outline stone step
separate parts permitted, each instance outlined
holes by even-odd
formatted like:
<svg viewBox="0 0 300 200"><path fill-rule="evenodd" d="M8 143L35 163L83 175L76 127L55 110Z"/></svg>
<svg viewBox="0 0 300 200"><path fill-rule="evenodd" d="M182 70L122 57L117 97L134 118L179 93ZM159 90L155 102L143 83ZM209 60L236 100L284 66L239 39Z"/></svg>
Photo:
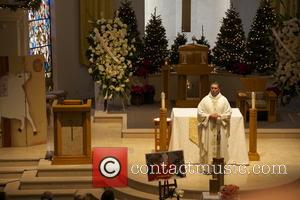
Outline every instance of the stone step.
<svg viewBox="0 0 300 200"><path fill-rule="evenodd" d="M76 185L85 185L84 188L92 187L89 181L93 180L92 179L92 165L51 165L51 162L46 160L41 160L36 174L33 173L31 176L36 176L33 182L37 179L40 184L45 186L38 186L34 185L34 183L26 181L24 183L27 189L31 186L38 187L55 188L56 186L52 182L59 181L59 185L60 184L64 185L62 186L66 188L78 187ZM141 177L129 174L128 181L128 186L134 189L148 193L153 194L158 194L158 182L147 182L146 178L142 176ZM193 198L199 196L202 192L199 190L185 190L185 196L189 198ZM69 183L69 180L73 181L77 181L75 186ZM30 172L26 172L23 176L28 176ZM180 189L180 180L178 183ZM87 179L82 179L84 177Z"/></svg>
<svg viewBox="0 0 300 200"><path fill-rule="evenodd" d="M100 188L92 189L67 189L63 188L57 189L34 189L22 190L20 186L20 183L21 182L17 181L12 183L7 184L4 190L6 194L6 200L40 200L41 195L46 191L48 191L52 193L54 197L55 200L74 200L74 195L79 193L83 194L87 194L87 196L86 200L94 200L98 199L93 196L94 193L98 193L101 195L103 191L104 190Z"/></svg>
<svg viewBox="0 0 300 200"><path fill-rule="evenodd" d="M37 175L39 177L78 177L87 176L91 177L92 175L92 166L91 164L81 165L50 165L52 164L48 161L43 160L41 165L39 165ZM49 162L49 164L45 163L48 162Z"/></svg>
<svg viewBox="0 0 300 200"><path fill-rule="evenodd" d="M34 158L27 158L29 159L23 158L10 159L4 158L0 158L0 167L11 167L22 166L26 167L31 166L37 166L39 163L40 158L32 159Z"/></svg>
<svg viewBox="0 0 300 200"><path fill-rule="evenodd" d="M116 197L120 199L127 200L151 200L158 199L158 195L152 194L151 194L137 190L134 189L129 187L125 187L127 188L111 188L114 190L115 194Z"/></svg>
<svg viewBox="0 0 300 200"><path fill-rule="evenodd" d="M124 114L120 113L109 113L109 114L105 112L99 111L95 111L94 115L92 119L93 121L97 123L98 122L105 122L116 123L120 123L124 129L127 128L127 115L125 112Z"/></svg>
<svg viewBox="0 0 300 200"><path fill-rule="evenodd" d="M159 199L159 198L158 194L153 194L147 193L143 191L137 190L133 188L129 187L124 187L126 188L112 188L114 191L117 198L124 200L152 200ZM201 194L196 198L182 198L180 199L184 200L201 199Z"/></svg>
<svg viewBox="0 0 300 200"><path fill-rule="evenodd" d="M134 129L133 128L129 129L123 129L121 135L121 137L126 137L126 138L130 137L139 138L143 137L144 138L153 138L154 136L154 131L155 133L154 129L136 129L138 128Z"/></svg>
<svg viewBox="0 0 300 200"><path fill-rule="evenodd" d="M6 184L18 181L20 180L16 178L1 178L0 181L0 187L5 187Z"/></svg>
<svg viewBox="0 0 300 200"><path fill-rule="evenodd" d="M158 184L157 180L156 182L147 182L141 181L137 179L130 178L129 177L128 182L129 187L130 187L137 190L144 191L144 192L158 195L159 193ZM194 190L182 189L185 191L184 192L184 196L185 198L196 199L202 194L202 191L198 190ZM179 180L177 180L177 182L178 188L183 189L180 187L180 185L181 185ZM171 181L170 179L170 183L173 183L172 179Z"/></svg>
<svg viewBox="0 0 300 200"><path fill-rule="evenodd" d="M89 189L93 188L92 183L92 177L88 176L74 177L37 177L37 170L34 170L30 171L25 171L22 176L20 180L20 188L21 190L32 189L47 189L45 190L52 189Z"/></svg>

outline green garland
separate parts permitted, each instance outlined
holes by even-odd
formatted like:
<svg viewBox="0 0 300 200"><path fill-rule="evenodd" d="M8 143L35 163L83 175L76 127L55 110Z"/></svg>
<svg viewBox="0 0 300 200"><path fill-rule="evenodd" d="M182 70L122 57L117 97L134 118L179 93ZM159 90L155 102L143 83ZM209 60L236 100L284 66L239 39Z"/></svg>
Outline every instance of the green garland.
<svg viewBox="0 0 300 200"><path fill-rule="evenodd" d="M0 9L3 9L8 8L14 11L16 11L18 8L31 10L35 11L39 9L41 4L42 0L15 0L14 3L9 3L9 1L6 2L8 3L1 3L0 5Z"/></svg>

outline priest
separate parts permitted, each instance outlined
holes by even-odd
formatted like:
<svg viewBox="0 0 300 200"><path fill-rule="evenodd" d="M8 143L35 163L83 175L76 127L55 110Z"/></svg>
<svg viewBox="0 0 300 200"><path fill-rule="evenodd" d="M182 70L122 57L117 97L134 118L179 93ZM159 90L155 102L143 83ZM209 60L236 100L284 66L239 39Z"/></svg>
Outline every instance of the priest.
<svg viewBox="0 0 300 200"><path fill-rule="evenodd" d="M200 164L212 164L213 157L218 157L218 145L217 140L218 132L220 135L220 152L219 156L224 157L225 163L228 159L228 138L230 133L229 129L229 125L231 114L231 108L229 103L227 99L220 92L220 87L219 83L215 82L211 84L210 93L202 99L198 106L197 114L198 122L199 143L200 157Z"/></svg>

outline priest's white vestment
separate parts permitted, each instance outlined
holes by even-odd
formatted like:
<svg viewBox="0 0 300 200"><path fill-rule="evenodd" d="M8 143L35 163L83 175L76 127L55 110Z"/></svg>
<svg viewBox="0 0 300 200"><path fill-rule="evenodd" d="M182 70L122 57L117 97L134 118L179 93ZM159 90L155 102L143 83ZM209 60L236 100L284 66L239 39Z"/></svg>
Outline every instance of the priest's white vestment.
<svg viewBox="0 0 300 200"><path fill-rule="evenodd" d="M220 156L223 157L225 162L228 160L228 139L230 132L229 128L230 128L231 107L227 99L220 92L217 96L212 96L210 92L209 94L202 99L198 106L197 116L198 120L199 147L200 155L200 164L212 164L212 158L217 156L217 140L218 130L220 130ZM218 120L209 120L209 115L215 113L221 116L216 119Z"/></svg>

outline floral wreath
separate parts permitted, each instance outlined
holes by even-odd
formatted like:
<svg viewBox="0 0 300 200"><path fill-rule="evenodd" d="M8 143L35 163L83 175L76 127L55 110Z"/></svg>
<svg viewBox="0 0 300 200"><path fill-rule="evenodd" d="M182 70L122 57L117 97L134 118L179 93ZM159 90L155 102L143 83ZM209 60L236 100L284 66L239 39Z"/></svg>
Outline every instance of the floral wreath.
<svg viewBox="0 0 300 200"><path fill-rule="evenodd" d="M100 84L100 88L102 92L104 99L107 100L113 99L116 94L122 97L127 96L126 92L129 88L129 77L132 76L132 64L130 58L135 50L133 45L129 46L126 38L127 34L127 25L122 23L118 17L113 19L102 19L92 22L91 20L90 22L93 26L93 30L89 33L88 37L88 41L89 47L86 53L89 61L89 65L88 72L92 77L95 82Z"/></svg>

